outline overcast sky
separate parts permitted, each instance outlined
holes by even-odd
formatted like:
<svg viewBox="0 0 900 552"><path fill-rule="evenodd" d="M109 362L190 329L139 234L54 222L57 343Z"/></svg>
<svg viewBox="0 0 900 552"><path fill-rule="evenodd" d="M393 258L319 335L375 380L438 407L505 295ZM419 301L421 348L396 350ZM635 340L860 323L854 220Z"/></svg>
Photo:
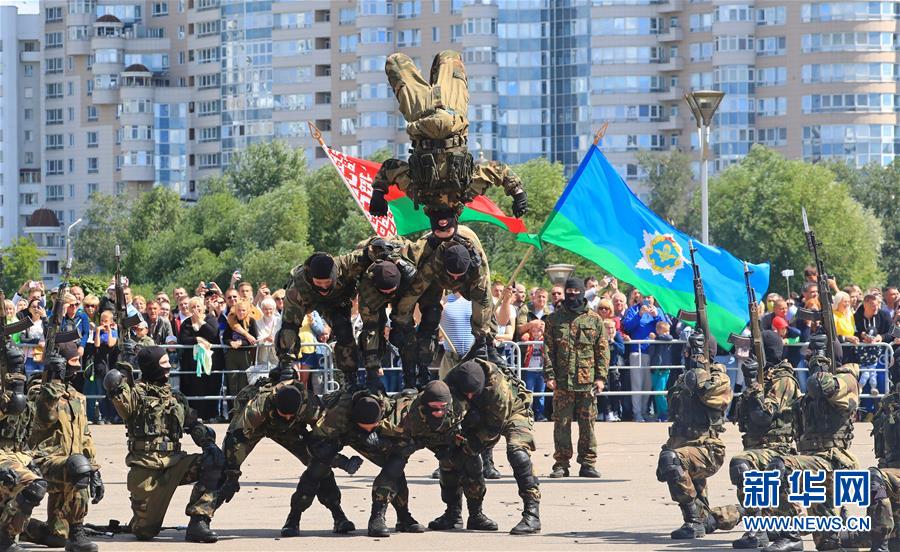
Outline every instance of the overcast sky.
<svg viewBox="0 0 900 552"><path fill-rule="evenodd" d="M39 0L0 0L0 5L5 6L12 5L19 6L19 13L30 14L35 14L39 13Z"/></svg>

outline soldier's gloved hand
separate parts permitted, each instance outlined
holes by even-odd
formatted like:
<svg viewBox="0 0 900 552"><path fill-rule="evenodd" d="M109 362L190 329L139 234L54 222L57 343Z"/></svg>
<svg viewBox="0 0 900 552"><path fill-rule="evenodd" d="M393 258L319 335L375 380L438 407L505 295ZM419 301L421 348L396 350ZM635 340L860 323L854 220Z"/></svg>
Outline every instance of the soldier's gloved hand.
<svg viewBox="0 0 900 552"><path fill-rule="evenodd" d="M49 380L64 380L66 369L66 361L60 354L51 354L45 361L44 369L48 376Z"/></svg>
<svg viewBox="0 0 900 552"><path fill-rule="evenodd" d="M370 201L369 210L370 215L375 216L387 216L388 212L388 204L385 198L385 192L374 188L372 194Z"/></svg>
<svg viewBox="0 0 900 552"><path fill-rule="evenodd" d="M710 374L705 370L694 368L696 369L687 370L684 375L684 383L688 390L695 392L703 389L703 388L710 378Z"/></svg>
<svg viewBox="0 0 900 552"><path fill-rule="evenodd" d="M3 467L4 468L0 468L0 485L11 488L16 486L18 482L18 475L12 469Z"/></svg>
<svg viewBox="0 0 900 552"><path fill-rule="evenodd" d="M18 347L12 344L8 344L7 347L6 357L7 365L7 374L25 374L25 358L22 350Z"/></svg>
<svg viewBox="0 0 900 552"><path fill-rule="evenodd" d="M513 213L516 218L520 218L526 214L528 209L527 194L524 189L513 195L513 200L512 209Z"/></svg>
<svg viewBox="0 0 900 552"><path fill-rule="evenodd" d="M691 357L706 355L706 340L704 335L698 332L694 332L688 337L689 351Z"/></svg>
<svg viewBox="0 0 900 552"><path fill-rule="evenodd" d="M356 473L363 463L363 459L358 456L353 456L349 458L342 454L338 454L335 458L332 467L340 469L351 475Z"/></svg>
<svg viewBox="0 0 900 552"><path fill-rule="evenodd" d="M135 363L136 349L136 343L132 340L127 338L123 340L122 349L121 353L119 357L119 361L127 363L133 367Z"/></svg>
<svg viewBox="0 0 900 552"><path fill-rule="evenodd" d="M227 470L224 474L224 481L217 494L217 499L220 504L222 503L229 502L240 489L239 478L240 472L236 470Z"/></svg>
<svg viewBox="0 0 900 552"><path fill-rule="evenodd" d="M99 470L93 470L91 474L89 486L90 490L90 494L93 498L91 502L93 504L98 504L103 499L105 492L105 488Z"/></svg>
<svg viewBox="0 0 900 552"><path fill-rule="evenodd" d="M743 363L742 370L745 382L745 387L750 386L754 382L758 381L759 369L759 363L753 359L749 359Z"/></svg>
<svg viewBox="0 0 900 552"><path fill-rule="evenodd" d="M838 385L836 380L832 374L823 371L819 371L809 378L808 383L808 392L812 397L820 396L826 398L831 397L837 393L838 389Z"/></svg>
<svg viewBox="0 0 900 552"><path fill-rule="evenodd" d="M21 393L7 392L0 400L0 412L1 412L9 416L16 416L27 410L27 397Z"/></svg>

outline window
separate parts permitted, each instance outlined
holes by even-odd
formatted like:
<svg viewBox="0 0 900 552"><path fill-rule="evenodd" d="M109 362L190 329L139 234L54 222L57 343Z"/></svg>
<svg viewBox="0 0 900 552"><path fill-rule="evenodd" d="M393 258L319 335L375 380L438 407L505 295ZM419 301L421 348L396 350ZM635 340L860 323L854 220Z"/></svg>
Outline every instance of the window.
<svg viewBox="0 0 900 552"><path fill-rule="evenodd" d="M62 108L55 108L53 109L47 109L45 112L45 116L46 124L48 125L63 124L63 112Z"/></svg>
<svg viewBox="0 0 900 552"><path fill-rule="evenodd" d="M206 48L197 50L197 59L198 63L202 64L218 62L219 60L219 48L215 47L210 48Z"/></svg>
<svg viewBox="0 0 900 552"><path fill-rule="evenodd" d="M657 34L660 30L660 19L652 17L614 17L610 18L605 18L595 19L593 23L602 35L644 35Z"/></svg>
<svg viewBox="0 0 900 552"><path fill-rule="evenodd" d="M892 1L848 1L844 2L831 2L809 3L803 4L801 10L801 18L803 22L852 21L875 21L879 20L886 21L900 19L900 4Z"/></svg>
<svg viewBox="0 0 900 552"><path fill-rule="evenodd" d="M786 84L786 67L770 67L768 68L761 68L757 69L757 82L759 86L778 86Z"/></svg>
<svg viewBox="0 0 900 552"><path fill-rule="evenodd" d="M787 99L784 97L769 97L767 98L757 98L756 103L757 115L762 116L783 116L787 114Z"/></svg>
<svg viewBox="0 0 900 552"><path fill-rule="evenodd" d="M703 61L712 59L713 43L711 42L701 42L699 43L692 43L689 45L690 61Z"/></svg>
<svg viewBox="0 0 900 552"><path fill-rule="evenodd" d="M339 25L354 25L356 22L356 9L352 8L341 8L339 15Z"/></svg>
<svg viewBox="0 0 900 552"><path fill-rule="evenodd" d="M359 36L354 34L355 35L341 35L339 38L339 49L341 53L352 53L356 51L357 45L359 41Z"/></svg>
<svg viewBox="0 0 900 552"><path fill-rule="evenodd" d="M373 43L389 43L393 42L393 31L384 27L368 27L360 30L359 38L359 42L364 44Z"/></svg>
<svg viewBox="0 0 900 552"><path fill-rule="evenodd" d="M99 171L99 159L96 157L88 157L87 160L87 171L89 174L98 173Z"/></svg>
<svg viewBox="0 0 900 552"><path fill-rule="evenodd" d="M359 0L358 5L358 15L393 15L393 1L375 0Z"/></svg>
<svg viewBox="0 0 900 552"><path fill-rule="evenodd" d="M45 74L57 74L63 72L63 62L62 58L47 58L45 61Z"/></svg>
<svg viewBox="0 0 900 552"><path fill-rule="evenodd" d="M24 141L29 142L33 141L33 131L31 130L25 130L24 133Z"/></svg>
<svg viewBox="0 0 900 552"><path fill-rule="evenodd" d="M464 63L496 63L496 51L493 47L487 46L479 46L481 47L464 48Z"/></svg>
<svg viewBox="0 0 900 552"><path fill-rule="evenodd" d="M306 53L312 51L314 48L314 43L313 39L298 39L300 40L274 41L272 45L272 52L274 57L287 56L295 56L302 53Z"/></svg>
<svg viewBox="0 0 900 552"><path fill-rule="evenodd" d="M216 19L216 20L197 23L196 28L196 36L199 37L207 36L216 34L219 32L220 26L219 27L220 20Z"/></svg>
<svg viewBox="0 0 900 552"><path fill-rule="evenodd" d="M390 86L386 83L374 83L370 84L362 84L359 86L360 92L359 97L362 99L388 99L394 96L393 95Z"/></svg>
<svg viewBox="0 0 900 552"><path fill-rule="evenodd" d="M210 153L208 154L198 154L197 157L198 162L197 163L199 168L203 169L206 168L217 168L220 164L220 153Z"/></svg>
<svg viewBox="0 0 900 552"><path fill-rule="evenodd" d="M785 54L786 42L786 37L782 36L776 36L757 39L757 56L776 56Z"/></svg>
<svg viewBox="0 0 900 552"><path fill-rule="evenodd" d="M834 33L821 33L802 35L802 51L807 52L875 51L893 52L898 49L897 34L888 32L838 32Z"/></svg>
<svg viewBox="0 0 900 552"><path fill-rule="evenodd" d="M60 201L64 199L64 190L63 185L47 185L45 187L46 201Z"/></svg>
<svg viewBox="0 0 900 552"><path fill-rule="evenodd" d="M440 28L438 27L432 27L432 42L436 43L440 41Z"/></svg>
<svg viewBox="0 0 900 552"><path fill-rule="evenodd" d="M359 72L359 62L353 62L351 63L342 63L340 67L340 80L355 80L358 72Z"/></svg>
<svg viewBox="0 0 900 552"><path fill-rule="evenodd" d="M155 17L168 15L168 2L153 2L151 14Z"/></svg>
<svg viewBox="0 0 900 552"><path fill-rule="evenodd" d="M98 192L98 183L88 183L87 186L87 193L88 197Z"/></svg>
<svg viewBox="0 0 900 552"><path fill-rule="evenodd" d="M354 119L350 118L342 118L341 120L340 135L356 135L356 124Z"/></svg>
<svg viewBox="0 0 900 552"><path fill-rule="evenodd" d="M197 102L197 106L198 116L206 116L218 114L220 111L220 107L219 100L211 100L207 101L201 101Z"/></svg>
<svg viewBox="0 0 900 552"><path fill-rule="evenodd" d="M45 134L45 150L59 150L63 149L63 134Z"/></svg>
<svg viewBox="0 0 900 552"><path fill-rule="evenodd" d="M32 77L34 73L34 68L33 64L25 64L24 67L24 76L28 77Z"/></svg>
<svg viewBox="0 0 900 552"><path fill-rule="evenodd" d="M25 164L29 164L29 165L34 163L34 153L32 152L25 152L24 161Z"/></svg>
<svg viewBox="0 0 900 552"><path fill-rule="evenodd" d="M24 120L32 120L33 118L33 109L31 108L25 108L23 111L23 116Z"/></svg>
<svg viewBox="0 0 900 552"><path fill-rule="evenodd" d="M63 48L63 32L59 31L57 32L45 33L45 41L44 45L45 49Z"/></svg>
<svg viewBox="0 0 900 552"><path fill-rule="evenodd" d="M97 63L114 63L112 64L120 63L121 59L120 54L120 50L113 48L108 49L98 49L94 50L94 62Z"/></svg>
<svg viewBox="0 0 900 552"><path fill-rule="evenodd" d="M98 114L97 107L93 105L89 105L87 108L87 121L98 121Z"/></svg>
<svg viewBox="0 0 900 552"><path fill-rule="evenodd" d="M753 17L753 9L746 5L725 5L717 7L714 13L716 22L730 22L751 21Z"/></svg>
<svg viewBox="0 0 900 552"><path fill-rule="evenodd" d="M881 112L885 113L900 112L900 95L888 93L868 93L854 94L843 94L811 95L802 97L802 107L803 113L856 112Z"/></svg>
<svg viewBox="0 0 900 552"><path fill-rule="evenodd" d="M47 7L45 11L45 22L50 23L59 22L63 20L63 8L60 6L56 7Z"/></svg>
<svg viewBox="0 0 900 552"><path fill-rule="evenodd" d="M75 169L75 161L73 158L69 158L68 161L68 173L74 173Z"/></svg>
<svg viewBox="0 0 900 552"><path fill-rule="evenodd" d="M99 144L98 143L98 131L88 131L86 135L86 144L88 148L97 148Z"/></svg>
<svg viewBox="0 0 900 552"><path fill-rule="evenodd" d="M716 51L719 52L753 50L755 42L753 36L747 36L723 35L715 37Z"/></svg>
<svg viewBox="0 0 900 552"><path fill-rule="evenodd" d="M120 137L126 140L144 140L146 141L153 140L153 128L148 125L125 125L120 131ZM169 104L161 104L165 106Z"/></svg>
<svg viewBox="0 0 900 552"><path fill-rule="evenodd" d="M705 13L703 14L694 14L689 16L689 28L691 32L706 32L711 30L713 15L712 13Z"/></svg>
<svg viewBox="0 0 900 552"><path fill-rule="evenodd" d="M90 39L91 35L89 27L84 25L77 25L73 26L67 26L67 35L69 40L75 41L82 40L86 40Z"/></svg>
<svg viewBox="0 0 900 552"><path fill-rule="evenodd" d="M497 35L497 20L493 18L467 18L464 22L466 35Z"/></svg>
<svg viewBox="0 0 900 552"><path fill-rule="evenodd" d="M220 137L220 127L216 126L217 127L203 127L199 128L199 133L198 142L209 142L218 141Z"/></svg>
<svg viewBox="0 0 900 552"><path fill-rule="evenodd" d="M358 90L354 89L355 90L345 90L340 92L340 107L344 108L353 106L357 103L358 99Z"/></svg>
<svg viewBox="0 0 900 552"><path fill-rule="evenodd" d="M302 66L296 67L277 68L273 70L273 84L295 84L307 82L313 77L313 68L310 66Z"/></svg>
<svg viewBox="0 0 900 552"><path fill-rule="evenodd" d="M210 73L212 74L199 75L197 78L197 85L198 89L218 88L220 81L220 73Z"/></svg>
<svg viewBox="0 0 900 552"><path fill-rule="evenodd" d="M421 14L421 0L405 0L397 3L397 19L405 19L419 17Z"/></svg>
<svg viewBox="0 0 900 552"><path fill-rule="evenodd" d="M786 20L785 13L785 7L779 6L780 7L758 8L756 10L757 20L757 25L761 26L784 25Z"/></svg>
<svg viewBox="0 0 900 552"><path fill-rule="evenodd" d="M52 160L45 160L45 175L51 176L52 175L62 175L64 170L64 164L62 159L56 159Z"/></svg>
<svg viewBox="0 0 900 552"><path fill-rule="evenodd" d="M451 32L451 42L461 42L463 35L463 24L455 24L450 26Z"/></svg>
<svg viewBox="0 0 900 552"><path fill-rule="evenodd" d="M420 29L409 29L407 30L400 30L397 34L397 47L416 47L421 45Z"/></svg>
<svg viewBox="0 0 900 552"><path fill-rule="evenodd" d="M655 47L649 47L629 46L627 47L607 47L593 48L591 52L593 63L602 64L620 63L625 64L639 64L659 61L659 49Z"/></svg>
<svg viewBox="0 0 900 552"><path fill-rule="evenodd" d="M591 109L591 117L593 121L641 122L656 122L664 119L664 110L661 105L645 104L643 105L615 105L593 106Z"/></svg>
<svg viewBox="0 0 900 552"><path fill-rule="evenodd" d="M895 82L898 78L898 65L888 63L846 63L844 64L819 64L803 65L801 69L801 75L803 83L855 82Z"/></svg>
<svg viewBox="0 0 900 552"><path fill-rule="evenodd" d="M53 83L47 83L45 86L45 99L55 99L63 97L63 87L61 82L57 82Z"/></svg>

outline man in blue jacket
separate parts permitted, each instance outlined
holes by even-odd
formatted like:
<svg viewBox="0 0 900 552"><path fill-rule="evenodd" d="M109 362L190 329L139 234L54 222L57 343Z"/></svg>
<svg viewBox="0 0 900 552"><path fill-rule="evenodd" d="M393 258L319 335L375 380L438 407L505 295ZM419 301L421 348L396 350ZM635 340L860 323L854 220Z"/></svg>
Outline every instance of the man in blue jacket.
<svg viewBox="0 0 900 552"><path fill-rule="evenodd" d="M632 300L632 305L625 313L622 319L622 326L625 333L633 340L641 340L650 339L650 335L654 332L658 321L669 321L666 315L651 296L642 297L640 292L635 291ZM633 367L641 366L644 368L633 368L629 370L632 392L651 391L650 357L647 344L628 346L629 359L629 365ZM648 410L650 395L632 395L632 408L635 422L643 422Z"/></svg>

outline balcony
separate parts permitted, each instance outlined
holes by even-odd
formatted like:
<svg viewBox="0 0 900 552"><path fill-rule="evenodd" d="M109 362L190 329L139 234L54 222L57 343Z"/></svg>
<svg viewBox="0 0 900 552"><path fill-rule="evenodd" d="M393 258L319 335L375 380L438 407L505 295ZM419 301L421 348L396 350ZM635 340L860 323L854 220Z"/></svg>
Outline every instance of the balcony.
<svg viewBox="0 0 900 552"><path fill-rule="evenodd" d="M39 63L41 60L41 51L21 51L20 54L20 61L24 63Z"/></svg>
<svg viewBox="0 0 900 552"><path fill-rule="evenodd" d="M657 66L659 71L664 72L681 71L684 65L683 58L679 56L677 56L661 62Z"/></svg>
<svg viewBox="0 0 900 552"><path fill-rule="evenodd" d="M119 90L117 86L113 88L94 88L91 98L93 104L101 105L114 104L119 103Z"/></svg>
<svg viewBox="0 0 900 552"><path fill-rule="evenodd" d="M659 14L671 13L683 11L684 7L684 0L668 0L659 5L657 9Z"/></svg>
<svg viewBox="0 0 900 552"><path fill-rule="evenodd" d="M140 182L145 181L153 181L155 178L155 170L153 165L123 165L121 168L121 176L123 181L136 181Z"/></svg>
<svg viewBox="0 0 900 552"><path fill-rule="evenodd" d="M667 131L678 130L682 129L681 121L676 117L669 117L668 119L661 122L658 127L661 130Z"/></svg>
<svg viewBox="0 0 900 552"><path fill-rule="evenodd" d="M670 28L667 32L658 34L657 38L660 43L678 42L683 40L683 31L679 28Z"/></svg>
<svg viewBox="0 0 900 552"><path fill-rule="evenodd" d="M684 91L683 87L673 86L666 91L660 94L659 99L661 101L682 101L683 99Z"/></svg>

